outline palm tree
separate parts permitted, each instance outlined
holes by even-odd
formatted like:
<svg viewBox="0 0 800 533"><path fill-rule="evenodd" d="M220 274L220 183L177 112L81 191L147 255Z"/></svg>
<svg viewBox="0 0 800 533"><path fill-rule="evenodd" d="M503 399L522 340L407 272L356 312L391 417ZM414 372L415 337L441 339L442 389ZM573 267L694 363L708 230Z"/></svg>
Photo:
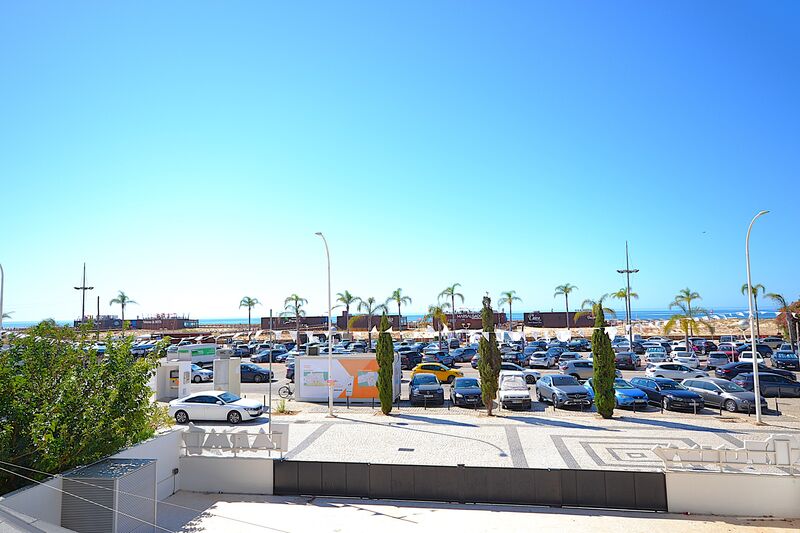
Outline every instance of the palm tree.
<svg viewBox="0 0 800 533"><path fill-rule="evenodd" d="M693 313L701 313L706 311L703 309L696 308L693 312L689 310L688 303L676 300L670 306L670 308L677 308L680 312L673 314L664 326L664 333L669 334L677 325L684 332L685 338L685 344L688 349L689 345L689 336L693 329L695 324L699 324L713 334L714 328L707 322L703 321L699 321L694 317Z"/></svg>
<svg viewBox="0 0 800 533"><path fill-rule="evenodd" d="M776 318L776 323L780 324L781 322L786 321L790 344L794 345L793 324L793 319L790 305L782 295L777 293L768 293L764 295L779 305L778 311L780 312Z"/></svg>
<svg viewBox="0 0 800 533"><path fill-rule="evenodd" d="M569 305L568 302L569 294L574 291L578 289L578 287L570 284L571 283L566 283L555 288L554 298L558 296L565 296L565 306L567 329L571 328L570 327Z"/></svg>
<svg viewBox="0 0 800 533"><path fill-rule="evenodd" d="M670 309L676 308L685 309L687 316L691 319L688 323L689 329L689 334L694 334L693 330L694 318L697 314L698 309L692 310L692 301L702 299L699 293L693 291L688 288L681 289L669 306Z"/></svg>
<svg viewBox="0 0 800 533"><path fill-rule="evenodd" d="M257 298L252 298L248 296L244 296L240 301L239 308L246 307L248 308L248 330L252 329L251 328L251 312L252 308L256 305L261 305Z"/></svg>
<svg viewBox="0 0 800 533"><path fill-rule="evenodd" d="M337 293L337 297L336 301L342 303L345 307L346 311L345 312L347 321L348 321L346 328L349 334L350 327L349 323L350 317L350 305L356 305L361 299L353 295L346 290L342 293Z"/></svg>
<svg viewBox="0 0 800 533"><path fill-rule="evenodd" d="M457 292L457 288L461 286L460 283L455 283L442 291L438 296L439 299L443 298L450 298L450 306L452 313L452 330L456 330L455 321L455 299L460 298L461 302L464 303L464 298L463 294Z"/></svg>
<svg viewBox="0 0 800 533"><path fill-rule="evenodd" d="M627 288L621 288L621 289L609 295L612 298L618 299L624 301L626 298ZM633 299L638 299L638 293L631 291L629 296Z"/></svg>
<svg viewBox="0 0 800 533"><path fill-rule="evenodd" d="M394 302L397 304L398 312L398 320L399 328L402 329L401 318L401 305L408 305L412 303L412 299L410 297L402 295L402 288L397 288L386 301L385 305L388 306L389 302Z"/></svg>
<svg viewBox="0 0 800 533"><path fill-rule="evenodd" d="M441 333L442 325L447 323L447 317L446 310L451 304L447 302L430 305L428 308L427 314L423 316L422 322L431 322L438 325L436 329L438 336L438 341L441 350L442 347L442 342Z"/></svg>
<svg viewBox="0 0 800 533"><path fill-rule="evenodd" d="M386 304L377 304L377 301L373 296L366 299L359 299L358 310L363 314L355 316L348 320L348 328L360 318L366 316L367 320L368 342L368 351L372 348L371 341L372 318L379 312L386 312Z"/></svg>
<svg viewBox="0 0 800 533"><path fill-rule="evenodd" d="M287 297L284 302L284 311L279 315L282 317L294 317L296 324L296 337L295 341L299 347L300 342L299 333L300 317L305 316L305 312L301 307L309 302L308 301L294 293Z"/></svg>
<svg viewBox="0 0 800 533"><path fill-rule="evenodd" d="M121 304L121 312L122 328L124 332L125 326L125 309L127 305L132 304L138 304L133 300L123 291L119 290L117 295L114 299L110 300L109 305L117 304Z"/></svg>
<svg viewBox="0 0 800 533"><path fill-rule="evenodd" d="M10 319L11 317L11 312L7 313L4 312L2 315L2 318L5 319Z"/></svg>
<svg viewBox="0 0 800 533"><path fill-rule="evenodd" d="M765 287L761 284L753 284L752 287L752 296L755 312L756 326L757 338L760 338L760 322L757 301L759 289L763 295L765 292ZM748 284L746 283L742 285L741 290L742 295L746 295L748 291Z"/></svg>
<svg viewBox="0 0 800 533"><path fill-rule="evenodd" d="M508 291L502 292L499 301L500 304L508 304L509 308L509 331L513 330L512 329L512 303L515 301L522 301L521 298L517 297L515 292L515 290Z"/></svg>
<svg viewBox="0 0 800 533"><path fill-rule="evenodd" d="M616 316L616 312L612 309L604 306L604 301L611 295L607 294L603 294L598 300L586 299L581 303L581 310L574 314L574 321L576 322L583 316L587 316L592 314L595 307L597 306L601 307L605 315Z"/></svg>

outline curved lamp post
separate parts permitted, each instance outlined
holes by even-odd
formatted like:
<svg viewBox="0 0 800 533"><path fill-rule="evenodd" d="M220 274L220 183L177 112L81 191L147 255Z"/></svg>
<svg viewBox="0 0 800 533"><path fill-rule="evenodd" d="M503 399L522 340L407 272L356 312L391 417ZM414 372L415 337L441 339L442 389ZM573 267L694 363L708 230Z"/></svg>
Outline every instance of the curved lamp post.
<svg viewBox="0 0 800 533"><path fill-rule="evenodd" d="M752 220L748 228L746 239L746 261L748 294L748 301L752 356L755 404L756 416L756 423L762 423L761 414L760 393L757 354L757 341L755 331L752 286L750 262L750 247L749 249L750 236L753 225L758 218L768 213L770 211L762 210Z"/></svg>
<svg viewBox="0 0 800 533"><path fill-rule="evenodd" d="M333 389L332 360L332 316L331 293L330 266L330 257L328 244L326 239L322 232L316 232L315 235L319 236L323 241L325 247L327 262L328 303L328 381L328 417L334 416L333 411Z"/></svg>

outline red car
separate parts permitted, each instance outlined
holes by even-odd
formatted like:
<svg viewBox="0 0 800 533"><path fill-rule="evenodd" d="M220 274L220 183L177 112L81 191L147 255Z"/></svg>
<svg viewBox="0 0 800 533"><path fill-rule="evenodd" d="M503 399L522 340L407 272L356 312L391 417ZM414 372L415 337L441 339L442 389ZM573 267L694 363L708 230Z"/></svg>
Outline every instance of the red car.
<svg viewBox="0 0 800 533"><path fill-rule="evenodd" d="M734 344L730 343L720 343L716 351L724 352L728 357L730 362L738 362L738 353Z"/></svg>

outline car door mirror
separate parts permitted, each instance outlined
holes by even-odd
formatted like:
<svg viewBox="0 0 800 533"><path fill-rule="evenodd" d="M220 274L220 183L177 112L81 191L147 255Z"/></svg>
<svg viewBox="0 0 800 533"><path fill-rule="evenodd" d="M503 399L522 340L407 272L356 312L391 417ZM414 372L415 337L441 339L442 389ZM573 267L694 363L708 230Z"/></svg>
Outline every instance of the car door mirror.
<svg viewBox="0 0 800 533"><path fill-rule="evenodd" d="M224 405L224 402L222 400L218 400L214 403L216 403L216 405Z"/></svg>

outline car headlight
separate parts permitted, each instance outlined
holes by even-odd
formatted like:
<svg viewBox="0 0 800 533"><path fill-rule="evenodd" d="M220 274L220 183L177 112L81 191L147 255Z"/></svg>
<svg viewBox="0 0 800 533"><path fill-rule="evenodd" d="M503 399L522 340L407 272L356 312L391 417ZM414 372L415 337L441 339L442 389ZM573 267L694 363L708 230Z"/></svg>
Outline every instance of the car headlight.
<svg viewBox="0 0 800 533"><path fill-rule="evenodd" d="M557 390L555 392L557 396L562 397L566 396L566 395L563 391Z"/></svg>
<svg viewBox="0 0 800 533"><path fill-rule="evenodd" d="M463 398L463 395L460 393L456 393L455 396L457 398Z"/></svg>

